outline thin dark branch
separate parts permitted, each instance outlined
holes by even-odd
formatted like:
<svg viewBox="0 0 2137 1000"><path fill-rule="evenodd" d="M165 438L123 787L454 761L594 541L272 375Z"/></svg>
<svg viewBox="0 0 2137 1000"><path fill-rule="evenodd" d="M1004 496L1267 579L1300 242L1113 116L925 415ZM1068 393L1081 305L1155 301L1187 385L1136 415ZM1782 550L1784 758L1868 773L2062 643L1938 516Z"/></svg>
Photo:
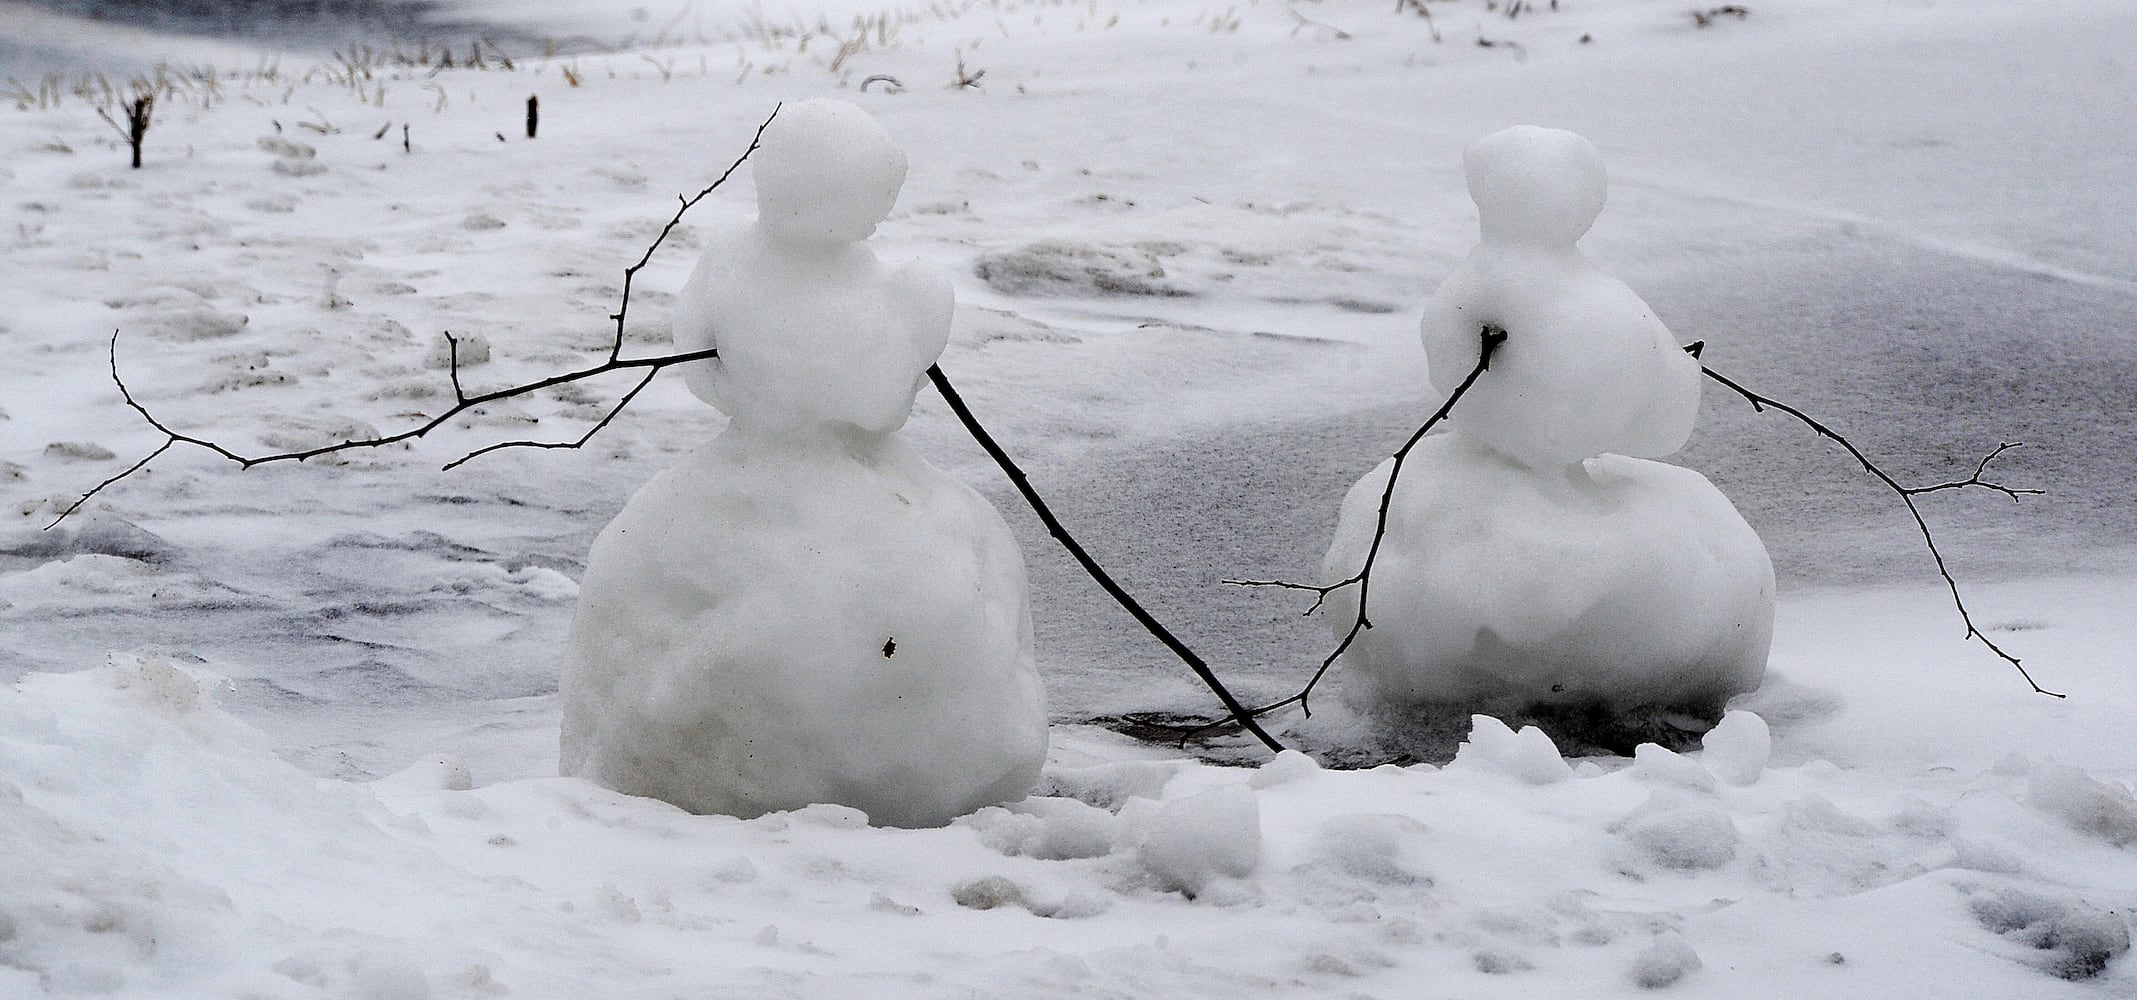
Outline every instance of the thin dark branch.
<svg viewBox="0 0 2137 1000"><path fill-rule="evenodd" d="M449 354L449 375L454 393L456 403L464 403L467 398L460 377L459 352L459 341L449 330L442 333L448 344Z"/></svg>
<svg viewBox="0 0 2137 1000"><path fill-rule="evenodd" d="M567 442L543 442L528 440L518 440L495 443L476 450L443 466L442 471L449 471L481 455L510 448L557 449L575 449L583 447L596 434L609 425L658 374L661 368L654 367L649 369L634 387L624 394L613 408L576 440Z"/></svg>
<svg viewBox="0 0 2137 1000"><path fill-rule="evenodd" d="M607 361L542 379L469 396L460 378L459 339L447 331L449 374L455 405L417 425L392 434L359 440L346 440L304 450L257 455L242 454L210 440L176 431L152 414L131 392L120 374L117 355L118 331L114 331L109 350L110 375L127 405L166 438L149 456L88 491L47 527L56 526L105 489L142 469L177 443L203 448L244 468L282 462L298 462L339 452L382 447L423 437L469 410L491 403L623 370L642 369L646 375L617 405L574 443L513 441L486 446L444 466L450 470L479 455L511 447L577 448L610 424L659 371L669 367L718 357L716 348L628 360L621 356L633 278L650 260L656 250L679 223L683 213L724 184L759 147L763 134L780 110L778 106L757 128L748 147L709 185L692 197L678 196L682 204L634 265L627 268L617 311L611 317L616 325Z"/></svg>
<svg viewBox="0 0 2137 1000"><path fill-rule="evenodd" d="M176 443L176 439L168 438L154 450L125 470L105 480L85 493L55 518L50 524L46 525L46 531L56 526L74 513L105 488L135 473L161 455Z"/></svg>
<svg viewBox="0 0 2137 1000"><path fill-rule="evenodd" d="M1429 431L1448 417L1455 405L1489 368L1492 357L1509 336L1504 329L1487 325L1481 328L1479 357L1471 371L1442 404L1393 455L1393 463L1379 505L1375 529L1364 563L1354 576L1321 590L1323 600L1330 591L1354 584L1359 588L1356 613L1353 623L1337 646L1322 662L1308 683L1297 694L1255 710L1258 715L1295 703L1310 717L1310 696L1317 685L1342 655L1352 646L1359 635L1372 627L1367 606L1370 590L1372 569L1385 537L1394 492L1406 457Z"/></svg>
<svg viewBox="0 0 2137 1000"><path fill-rule="evenodd" d="M1279 580L1220 580L1222 585L1250 588L1270 588L1295 590L1316 593L1316 600L1300 616L1309 616L1324 606L1326 598L1334 591L1358 582L1362 577L1354 576L1336 584L1328 585L1315 585Z"/></svg>
<svg viewBox="0 0 2137 1000"><path fill-rule="evenodd" d="M1869 459L1860 449L1845 437L1797 408L1757 393L1703 365L1704 375L1746 399L1756 411L1764 412L1769 407L1792 416L1818 434L1838 444L1868 472L1896 494L1905 505L1928 549L1966 629L1965 639L1976 640L2019 672L2035 693L2061 698L2066 696L2041 687L2021 664L2019 658L2006 651L1977 627L1928 525L1914 500L1917 495L1938 491L1974 487L2001 493L2015 500L2020 496L2039 494L2038 490L2014 489L1982 479L1990 462L2017 444L2002 443L1978 464L1974 474L1968 479L1922 487L1905 487Z"/></svg>
<svg viewBox="0 0 2137 1000"><path fill-rule="evenodd" d="M1259 725L1250 711L1228 690L1203 659L1161 623L1112 578L1060 522L1020 468L982 426L938 365L933 365L926 373L955 415L1002 470L1059 543L1113 599L1198 676L1222 702L1234 720L1272 751L1280 751L1286 748Z"/></svg>
<svg viewBox="0 0 2137 1000"><path fill-rule="evenodd" d="M1323 661L1301 690L1283 699L1247 711L1247 716L1256 718L1296 703L1310 717L1310 697L1315 687L1364 630L1372 628L1367 611L1371 572L1385 535L1394 489L1406 457L1433 427L1444 421L1461 398L1489 368L1492 356L1508 337L1504 329L1488 325L1481 327L1479 358L1471 371L1444 402L1393 455L1393 465L1379 505L1374 537L1359 572L1334 584L1314 585L1282 581L1222 581L1237 586L1266 587L1313 592L1318 596L1307 614L1319 609L1333 592L1355 585L1360 588L1356 617L1340 643ZM1182 745L1205 732L1226 724L1225 719L1196 726L1179 727Z"/></svg>
<svg viewBox="0 0 2137 1000"><path fill-rule="evenodd" d="M1968 479L1951 481L1927 486L1909 487L1904 491L1907 495L1920 495L1934 492L1975 487L2003 494L2016 502L2023 496L2042 495L2044 491L2036 489L2012 488L1983 478L1990 464L2005 452L2022 446L2021 442L2002 442L1980 461L1972 475Z"/></svg>
<svg viewBox="0 0 2137 1000"><path fill-rule="evenodd" d="M687 198L678 195L680 205L673 216L664 226L636 263L626 267L618 311L609 317L615 322L614 338L610 354L611 362L620 357L624 342L624 326L635 275L649 263L655 252L692 207L724 184L759 147L765 131L776 117L783 104L776 105L772 112L757 128L747 149L728 166L719 177L695 195Z"/></svg>

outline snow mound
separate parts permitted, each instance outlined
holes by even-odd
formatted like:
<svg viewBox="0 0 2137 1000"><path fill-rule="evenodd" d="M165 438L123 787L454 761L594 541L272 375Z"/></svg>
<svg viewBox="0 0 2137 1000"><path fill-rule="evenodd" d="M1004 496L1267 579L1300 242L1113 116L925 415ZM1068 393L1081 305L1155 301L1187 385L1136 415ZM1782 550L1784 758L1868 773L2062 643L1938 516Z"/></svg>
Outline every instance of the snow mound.
<svg viewBox="0 0 2137 1000"><path fill-rule="evenodd" d="M1006 806L985 808L958 821L979 831L981 842L1005 855L1054 860L1103 857L1111 853L1120 834L1119 823L1114 813L1073 799L1034 797Z"/></svg>
<svg viewBox="0 0 2137 1000"><path fill-rule="evenodd" d="M1228 785L1162 804L1138 803L1141 809L1123 811L1123 818L1141 837L1135 853L1137 861L1161 888L1182 893L1191 899L1201 895L1221 879L1243 879L1253 874L1260 860L1262 837L1259 804L1254 792L1243 785Z"/></svg>
<svg viewBox="0 0 2137 1000"><path fill-rule="evenodd" d="M1633 982L1641 988L1653 990L1672 986L1688 974L1703 968L1703 963L1691 946L1680 934L1666 933L1658 936L1636 959L1631 974Z"/></svg>
<svg viewBox="0 0 2137 1000"><path fill-rule="evenodd" d="M2137 796L2121 785L2097 780L2076 767L2065 764L2048 763L2035 766L2028 780L2027 799L2034 807L2059 818L2073 827L2121 848L2137 843Z"/></svg>
<svg viewBox="0 0 2137 1000"><path fill-rule="evenodd" d="M1657 792L1644 805L1612 828L1644 862L1660 868L1686 871L1718 869L1736 858L1742 837L1734 821L1716 806L1690 801L1678 795Z"/></svg>

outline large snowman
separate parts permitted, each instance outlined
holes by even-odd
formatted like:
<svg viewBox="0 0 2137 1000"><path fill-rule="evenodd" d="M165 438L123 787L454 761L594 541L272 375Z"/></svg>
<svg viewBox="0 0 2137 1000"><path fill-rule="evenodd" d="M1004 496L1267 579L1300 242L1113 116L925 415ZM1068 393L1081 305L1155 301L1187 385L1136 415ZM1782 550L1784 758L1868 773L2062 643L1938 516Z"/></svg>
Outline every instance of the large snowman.
<svg viewBox="0 0 2137 1000"><path fill-rule="evenodd" d="M1576 247L1604 206L1606 179L1600 154L1571 132L1520 126L1480 139L1464 155L1469 187L1480 214L1481 240L1426 305L1421 329L1433 384L1447 395L1476 367L1486 326L1507 334L1485 371L1450 411L1451 432L1425 438L1404 461L1366 597L1369 623L1340 660L1345 702L1383 719L1447 709L1516 714L1557 709L1626 717L1657 711L1714 719L1729 696L1757 687L1763 675L1772 627L1774 576L1764 546L1727 499L1697 472L1653 461L1682 447L1694 425L1701 381L1699 366L1636 294L1592 265ZM1330 584L1356 575L1370 549L1393 460L1364 477L1347 495L1322 577ZM1342 634L1355 620L1359 588L1350 585L1330 596L1331 620Z"/></svg>
<svg viewBox="0 0 2137 1000"><path fill-rule="evenodd" d="M880 825L929 826L1030 792L1048 747L1044 694L1034 666L1025 565L1007 526L985 499L927 463L896 435L950 330L953 291L941 275L917 264L886 266L865 243L893 204L906 172L905 154L862 110L838 101L810 101L779 110L752 158L760 216L754 225L713 238L680 297L674 330L677 351L717 348L719 357L686 370L688 388L731 418L719 437L643 487L594 543L563 665L562 771L626 792L658 797L696 812L750 816L824 801L856 807Z"/></svg>

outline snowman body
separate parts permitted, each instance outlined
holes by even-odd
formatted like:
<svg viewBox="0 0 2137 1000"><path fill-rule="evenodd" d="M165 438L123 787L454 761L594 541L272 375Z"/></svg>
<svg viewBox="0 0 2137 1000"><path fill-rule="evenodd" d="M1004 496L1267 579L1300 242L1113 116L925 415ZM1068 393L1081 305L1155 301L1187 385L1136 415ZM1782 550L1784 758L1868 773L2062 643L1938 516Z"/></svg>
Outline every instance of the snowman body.
<svg viewBox="0 0 2137 1000"><path fill-rule="evenodd" d="M1497 133L1472 146L1465 158L1484 233L1479 245L1431 297L1420 326L1433 383L1448 394L1474 369L1487 326L1507 333L1486 370L1450 411L1450 432L1425 439L1407 457L1388 505L1387 525L1366 597L1369 622L1341 658L1345 702L1383 717L1443 707L1511 713L1554 707L1598 708L1623 715L1656 709L1716 718L1729 696L1756 688L1762 677L1772 630L1774 579L1764 546L1727 499L1698 473L1645 459L1670 454L1687 440L1697 411L1700 370L1637 294L1592 266L1574 245L1601 210L1605 183L1599 154L1572 133L1523 127ZM1330 584L1357 574L1370 551L1393 460L1361 479L1347 496L1322 573ZM1357 586L1330 594L1330 622L1346 633L1357 614Z"/></svg>
<svg viewBox="0 0 2137 1000"><path fill-rule="evenodd" d="M1023 556L1000 516L981 496L928 464L896 435L948 333L952 303L948 282L921 266L887 267L863 243L903 182L903 155L857 108L824 100L786 106L767 131L756 163L761 217L755 225L713 240L678 302L676 349L718 348L719 356L684 371L691 390L731 417L721 435L643 487L594 543L564 660L562 770L624 792L658 797L695 812L749 816L826 801L860 809L877 825L928 826L1030 793L1047 751L1045 697L1036 672Z"/></svg>

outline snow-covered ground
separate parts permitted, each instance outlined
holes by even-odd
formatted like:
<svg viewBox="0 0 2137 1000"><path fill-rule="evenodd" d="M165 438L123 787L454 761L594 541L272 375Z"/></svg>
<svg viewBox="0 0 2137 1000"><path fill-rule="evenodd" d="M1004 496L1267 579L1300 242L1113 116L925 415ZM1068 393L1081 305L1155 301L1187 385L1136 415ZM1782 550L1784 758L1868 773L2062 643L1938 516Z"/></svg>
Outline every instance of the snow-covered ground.
<svg viewBox="0 0 2137 1000"><path fill-rule="evenodd" d="M0 386L0 678L20 682L0 695L0 996L106 991L139 996L1612 996L1659 986L1693 996L2130 996L2137 967L2115 954L2137 902L2137 557L2136 187L2137 4L1768 2L1700 29L1677 2L1430 3L1431 22L1385 5L1152 2L910 6L868 22L716 10L455 4L448 16L633 47L448 70L267 60L240 45L87 28L0 4L27 50L42 30L131 65L160 54L221 69L161 101L138 173L73 77L0 108L0 336L11 358ZM1767 539L1783 588L1768 683L1739 703L1771 727L1771 761L1747 784L1756 746L1558 764L1486 723L1446 766L1332 772L1288 758L1251 770L1200 763L1083 723L1128 712L1209 712L1211 699L1063 559L938 401L925 397L907 433L932 461L993 496L1025 543L1056 738L1042 798L930 831L868 830L834 807L739 823L556 779L556 659L589 542L634 488L718 429L718 416L664 378L584 451L492 454L449 473L437 466L499 436L574 437L623 384L496 408L419 447L249 472L179 449L46 532L71 499L157 446L109 382L109 337L135 396L182 430L272 450L405 423L448 402L439 331L488 340L472 389L584 365L604 345L622 274L676 205L727 166L777 100L830 94L862 103L909 150L911 179L878 243L951 272L962 304L944 368L1095 553L1253 699L1289 693L1332 641L1293 598L1218 581L1312 575L1346 489L1430 412L1415 312L1476 236L1459 151L1514 121L1576 129L1611 165L1612 200L1584 247L1722 371L1829 420L1910 482L1960 477L1998 440L2025 440L1996 469L2043 498L1929 496L1923 503L1980 623L2068 701L2039 697L1964 634L1902 509L1802 428L1711 391L1684 463L1709 474ZM703 202L637 282L631 346L655 353L705 224L749 216L747 178ZM541 137L520 131L527 95L541 97Z"/></svg>

